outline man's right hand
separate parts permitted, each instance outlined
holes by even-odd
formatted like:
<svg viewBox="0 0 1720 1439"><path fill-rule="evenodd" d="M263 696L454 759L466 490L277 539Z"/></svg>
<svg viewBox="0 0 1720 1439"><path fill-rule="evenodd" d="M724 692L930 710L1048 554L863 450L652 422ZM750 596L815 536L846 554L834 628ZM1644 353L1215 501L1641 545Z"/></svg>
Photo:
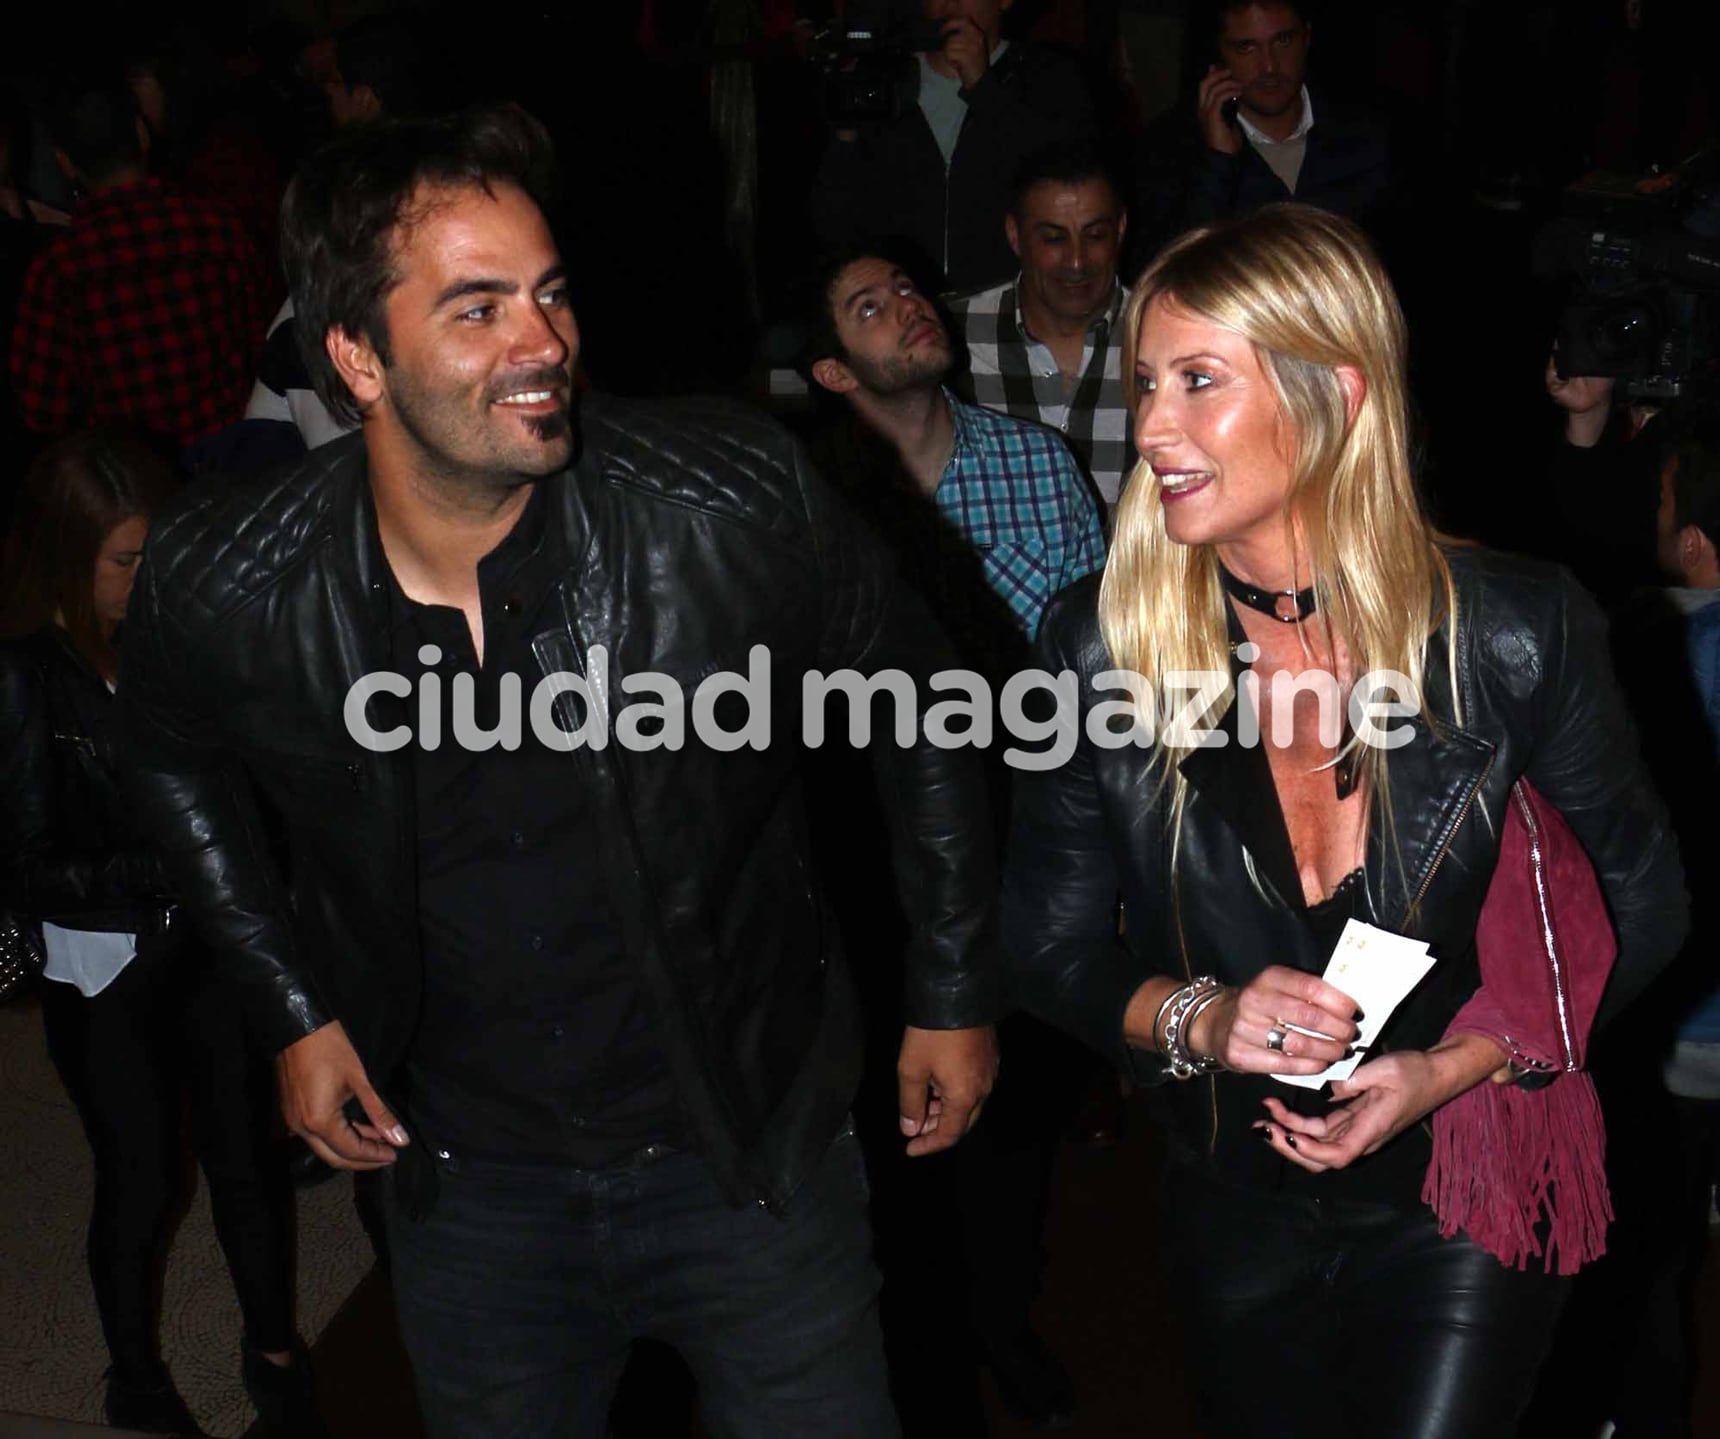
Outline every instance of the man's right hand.
<svg viewBox="0 0 1720 1439"><path fill-rule="evenodd" d="M290 1131L302 1138L315 1154L334 1168L372 1171L395 1162L397 1149L409 1143L406 1132L373 1090L358 1056L340 1023L332 1021L279 1052L276 1065L284 1119ZM354 1125L343 1112L347 1100L356 1097L370 1122Z"/></svg>
<svg viewBox="0 0 1720 1439"><path fill-rule="evenodd" d="M1212 65L1200 84L1197 97L1197 112L1205 144L1213 150L1232 155L1239 154L1243 142L1240 128L1225 119L1223 107L1226 101L1238 97L1242 88L1228 68Z"/></svg>
<svg viewBox="0 0 1720 1439"><path fill-rule="evenodd" d="M944 28L941 58L954 72L963 90L971 90L987 73L994 39L969 17L958 17L949 21Z"/></svg>

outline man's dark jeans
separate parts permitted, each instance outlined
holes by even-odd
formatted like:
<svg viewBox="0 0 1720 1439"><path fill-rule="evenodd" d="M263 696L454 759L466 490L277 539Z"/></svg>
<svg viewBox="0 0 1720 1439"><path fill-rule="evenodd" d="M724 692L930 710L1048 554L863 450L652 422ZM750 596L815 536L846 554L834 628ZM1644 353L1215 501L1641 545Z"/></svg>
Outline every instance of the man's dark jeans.
<svg viewBox="0 0 1720 1439"><path fill-rule="evenodd" d="M428 1219L413 1222L390 1200L388 1226L399 1315L429 1435L442 1439L600 1439L631 1339L650 1336L676 1346L697 1377L704 1424L712 1436L752 1439L894 1439L900 1432L890 1400L877 1317L878 1276L870 1257L866 1183L858 1143L845 1131L779 1217L756 1205L729 1207L698 1156L653 1148L623 1166L601 1171L441 1160L440 1195Z"/></svg>

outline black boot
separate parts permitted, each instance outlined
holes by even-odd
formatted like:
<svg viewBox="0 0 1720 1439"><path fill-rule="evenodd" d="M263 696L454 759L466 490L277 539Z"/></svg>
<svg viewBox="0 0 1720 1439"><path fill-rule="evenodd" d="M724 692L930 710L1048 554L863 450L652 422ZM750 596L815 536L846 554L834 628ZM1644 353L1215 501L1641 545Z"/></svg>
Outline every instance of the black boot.
<svg viewBox="0 0 1720 1439"><path fill-rule="evenodd" d="M110 1427L154 1434L184 1436L188 1439L202 1439L202 1433L164 1366L144 1376L125 1376L111 1366L106 1373L105 1416Z"/></svg>
<svg viewBox="0 0 1720 1439"><path fill-rule="evenodd" d="M304 1345L296 1339L291 1349L292 1361L286 1366L274 1365L246 1339L242 1344L242 1378L245 1389L272 1439L331 1439L317 1407L311 1361Z"/></svg>

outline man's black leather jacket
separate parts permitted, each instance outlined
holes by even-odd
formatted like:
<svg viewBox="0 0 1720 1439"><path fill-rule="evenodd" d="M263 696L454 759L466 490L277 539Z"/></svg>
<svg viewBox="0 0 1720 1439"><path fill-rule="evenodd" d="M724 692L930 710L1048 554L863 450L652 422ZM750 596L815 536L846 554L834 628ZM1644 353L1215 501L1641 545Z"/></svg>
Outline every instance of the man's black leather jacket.
<svg viewBox="0 0 1720 1439"><path fill-rule="evenodd" d="M1376 1051L1431 1047L1479 982L1473 935L1495 865L1508 790L1523 775L1565 815L1595 864L1618 932L1619 954L1597 1025L1603 1025L1647 985L1678 949L1688 914L1676 846L1611 671L1604 622L1592 600L1560 568L1473 549L1448 552L1458 598L1456 677L1463 721L1452 725L1449 620L1428 646L1425 680L1436 729L1417 719L1412 743L1388 752L1389 819L1376 799L1370 825L1361 916L1377 926L1428 940L1437 964L1383 1030ZM1241 840L1276 803L1262 750L1237 747L1191 749L1180 765L1190 784L1173 879L1169 832L1148 748L1099 749L1084 737L1092 674L1112 667L1096 618L1097 575L1066 590L1049 611L1040 637L1041 665L1081 676L1083 740L1070 764L1017 778L1003 911L1021 1001L1148 1079L1162 1072L1155 1059L1125 1046L1122 1023L1128 1000L1149 975L1209 974L1239 985L1273 962L1322 973L1330 952L1318 950L1299 892L1286 899L1266 877L1263 842L1252 856ZM1250 1128L1265 1094L1306 1096L1261 1076L1225 1075L1176 1086L1170 1097L1181 1138L1239 1180L1272 1184L1281 1166ZM1365 1164L1417 1186L1427 1158L1427 1135L1415 1125ZM1326 1195L1370 1184L1346 1173L1319 1176ZM1126 938L1118 942L1114 900L1124 895Z"/></svg>
<svg viewBox="0 0 1720 1439"><path fill-rule="evenodd" d="M569 569L559 588L562 621L533 638L541 670L585 675L594 648L607 650L612 714L634 701L621 682L646 670L676 679L689 701L700 680L719 670L746 674L753 645L771 651L771 744L714 753L688 732L680 751L582 747L567 757L592 794L609 885L701 1148L733 1198L781 1204L838 1130L859 1076L859 1024L848 978L808 865L800 761L802 672L897 667L921 680L949 662L937 628L895 581L876 541L843 510L778 426L744 408L715 402L649 404L586 400L581 458L557 489ZM349 689L362 675L389 668L388 594L362 439L321 447L283 476L224 490L203 489L153 530L128 617L121 691L141 807L192 917L248 992L262 1032L282 1047L338 1017L385 1098L410 1047L421 990L412 773L406 751L376 754L357 745L342 722ZM993 864L981 773L972 756L921 742L907 749L879 745L902 891L915 925L906 1009L910 1024L937 1029L985 1024L997 1017ZM377 730L411 722L416 705L380 697L369 708Z"/></svg>

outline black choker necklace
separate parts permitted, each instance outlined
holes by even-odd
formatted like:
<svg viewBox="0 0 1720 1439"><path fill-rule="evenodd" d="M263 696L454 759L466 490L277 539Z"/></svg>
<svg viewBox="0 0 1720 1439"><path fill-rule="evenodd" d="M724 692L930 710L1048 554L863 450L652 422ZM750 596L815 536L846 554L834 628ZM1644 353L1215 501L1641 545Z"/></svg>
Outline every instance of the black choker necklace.
<svg viewBox="0 0 1720 1439"><path fill-rule="evenodd" d="M1308 618L1316 610L1316 595L1313 587L1298 590L1270 591L1251 585L1235 576L1220 563L1221 582L1226 591L1249 608L1285 623L1297 623Z"/></svg>

